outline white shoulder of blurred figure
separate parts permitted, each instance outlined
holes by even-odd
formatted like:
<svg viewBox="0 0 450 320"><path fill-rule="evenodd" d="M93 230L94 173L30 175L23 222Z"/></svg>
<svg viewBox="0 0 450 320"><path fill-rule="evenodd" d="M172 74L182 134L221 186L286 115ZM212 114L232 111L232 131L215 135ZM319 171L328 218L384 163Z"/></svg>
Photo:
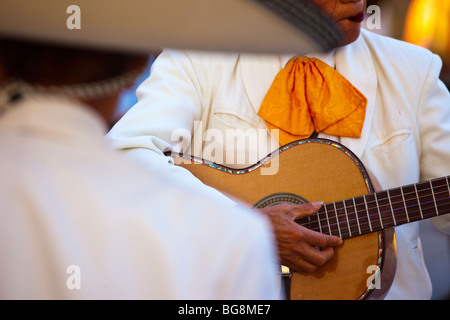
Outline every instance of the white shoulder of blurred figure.
<svg viewBox="0 0 450 320"><path fill-rule="evenodd" d="M55 100L21 102L0 118L0 234L0 250L3 254L0 264L0 298L5 299L275 299L278 295L275 280L275 255L269 223L255 213L239 207L232 201L213 197L200 186L196 187L157 171L149 172L138 163L109 148L104 140L105 128L94 113L81 105Z"/></svg>

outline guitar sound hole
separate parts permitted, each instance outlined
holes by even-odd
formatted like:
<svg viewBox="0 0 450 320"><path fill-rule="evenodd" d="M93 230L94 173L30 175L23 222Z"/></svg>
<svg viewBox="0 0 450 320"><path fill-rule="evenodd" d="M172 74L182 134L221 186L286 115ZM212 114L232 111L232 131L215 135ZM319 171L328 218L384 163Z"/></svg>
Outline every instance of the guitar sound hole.
<svg viewBox="0 0 450 320"><path fill-rule="evenodd" d="M276 193L265 197L259 201L254 205L254 208L259 208L257 209L278 205L283 203L298 204L308 203L308 201L302 197L295 194L289 193Z"/></svg>
<svg viewBox="0 0 450 320"><path fill-rule="evenodd" d="M295 194L289 193L275 193L264 198L257 202L254 206L254 208L260 209L262 208L274 206L284 203L297 204L303 204L309 202L304 198ZM295 222L311 230L311 216L302 218L296 219Z"/></svg>

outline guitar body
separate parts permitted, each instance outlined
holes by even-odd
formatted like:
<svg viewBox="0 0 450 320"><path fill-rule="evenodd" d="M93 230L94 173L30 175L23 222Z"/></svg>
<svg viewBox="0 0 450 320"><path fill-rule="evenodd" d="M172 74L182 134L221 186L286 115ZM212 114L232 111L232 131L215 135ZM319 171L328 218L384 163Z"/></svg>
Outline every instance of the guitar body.
<svg viewBox="0 0 450 320"><path fill-rule="evenodd" d="M237 198L253 207L258 207L285 202L299 203L304 202L323 201L327 203L350 198L370 193L374 191L370 178L360 161L347 149L341 145L327 140L315 139L297 141L283 147L276 153L268 156L257 164L245 169L235 170L188 156L174 156L175 163L186 168L206 184L233 198ZM386 294L391 284L396 264L392 232L381 231L346 239L342 246L338 248L332 260L312 274L293 273L290 282L288 298L292 300L310 300L343 299L347 300L381 298ZM381 282L374 287L368 288L369 278L375 278L374 271L381 274ZM266 174L276 168L276 174Z"/></svg>

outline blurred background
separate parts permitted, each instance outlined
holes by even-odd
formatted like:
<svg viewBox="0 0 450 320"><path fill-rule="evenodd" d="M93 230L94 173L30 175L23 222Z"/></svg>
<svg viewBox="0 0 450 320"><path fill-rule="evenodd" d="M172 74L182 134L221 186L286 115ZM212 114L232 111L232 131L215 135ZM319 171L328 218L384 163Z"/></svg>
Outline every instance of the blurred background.
<svg viewBox="0 0 450 320"><path fill-rule="evenodd" d="M450 87L450 0L368 0L368 6L373 5L379 6L381 10L381 18L380 29L371 31L402 40L420 46L424 47L439 55L443 59L444 67L441 76L441 78L449 89Z"/></svg>
<svg viewBox="0 0 450 320"><path fill-rule="evenodd" d="M427 48L440 56L444 64L441 76L442 81L450 88L450 0L367 0L367 6L378 5L380 16L379 29L370 28L369 23L363 23L363 26L373 32L388 36ZM421 222L421 235L425 258L433 285L433 300L450 300L450 236L443 234L434 227L430 220ZM136 101L135 91L138 84L150 75L148 71L141 77L135 87L126 92L122 97L116 118L119 119ZM149 60L149 67L156 57L151 56Z"/></svg>

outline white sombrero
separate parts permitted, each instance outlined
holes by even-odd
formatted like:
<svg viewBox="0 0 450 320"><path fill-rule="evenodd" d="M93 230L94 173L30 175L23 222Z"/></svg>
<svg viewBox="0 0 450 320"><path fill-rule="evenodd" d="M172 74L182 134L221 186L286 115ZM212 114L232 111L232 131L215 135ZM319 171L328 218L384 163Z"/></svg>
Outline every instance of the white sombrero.
<svg viewBox="0 0 450 320"><path fill-rule="evenodd" d="M187 49L265 53L294 53L299 54L328 50L338 45L340 34L331 21L307 0L69 0L0 0L0 36L55 42L101 48L150 52L169 47Z"/></svg>

